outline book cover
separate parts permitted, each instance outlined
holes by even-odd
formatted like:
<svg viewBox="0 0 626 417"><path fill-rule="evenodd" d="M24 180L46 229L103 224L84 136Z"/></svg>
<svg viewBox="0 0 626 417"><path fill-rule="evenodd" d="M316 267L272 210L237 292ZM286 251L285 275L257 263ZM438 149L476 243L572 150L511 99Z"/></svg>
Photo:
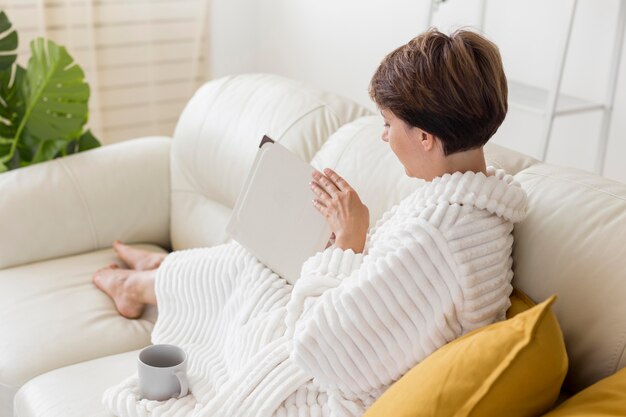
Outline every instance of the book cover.
<svg viewBox="0 0 626 417"><path fill-rule="evenodd" d="M317 252L324 250L332 232L324 216L314 208L312 201L315 196L309 186L314 168L282 145L264 136L247 178L237 200L226 229L227 233L255 256L261 262L292 284L299 278L303 262Z"/></svg>

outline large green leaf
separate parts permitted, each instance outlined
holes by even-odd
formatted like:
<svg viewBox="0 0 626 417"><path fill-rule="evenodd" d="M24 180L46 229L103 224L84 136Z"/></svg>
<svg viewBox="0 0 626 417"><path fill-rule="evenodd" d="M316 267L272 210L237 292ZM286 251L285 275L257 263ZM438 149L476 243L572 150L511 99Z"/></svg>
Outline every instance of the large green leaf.
<svg viewBox="0 0 626 417"><path fill-rule="evenodd" d="M57 153L67 145L67 140L48 140L46 141L40 142L35 154L31 162L35 163L53 159Z"/></svg>
<svg viewBox="0 0 626 417"><path fill-rule="evenodd" d="M90 130L87 130L78 138L69 142L64 152L65 155L74 154L72 153L80 152L99 147L102 145L95 137Z"/></svg>
<svg viewBox="0 0 626 417"><path fill-rule="evenodd" d="M10 68L0 72L0 138L10 139L12 141L15 137L19 122L24 112L24 101L20 91L21 82L23 82L25 71L21 66L15 64Z"/></svg>
<svg viewBox="0 0 626 417"><path fill-rule="evenodd" d="M7 69L14 63L17 57L18 39L17 33L6 15L3 11L0 11L0 71Z"/></svg>
<svg viewBox="0 0 626 417"><path fill-rule="evenodd" d="M40 142L64 140L68 141L80 135L87 120L88 110L89 87L84 78L84 73L68 53L65 48L43 38L39 38L32 41L30 45L32 54L29 62L26 76L27 82L23 83L26 106L23 122L25 132Z"/></svg>
<svg viewBox="0 0 626 417"><path fill-rule="evenodd" d="M101 146L100 142L95 138L90 130L88 130L82 134L78 141L78 152L82 152L91 149L96 148Z"/></svg>

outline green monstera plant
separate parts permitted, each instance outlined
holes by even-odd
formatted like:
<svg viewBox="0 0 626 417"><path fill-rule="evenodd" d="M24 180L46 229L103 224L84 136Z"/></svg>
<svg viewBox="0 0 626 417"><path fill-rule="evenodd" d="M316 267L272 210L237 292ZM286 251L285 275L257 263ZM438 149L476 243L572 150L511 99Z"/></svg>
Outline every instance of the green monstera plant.
<svg viewBox="0 0 626 417"><path fill-rule="evenodd" d="M35 39L30 43L31 55L26 69L17 64L18 35L5 13L0 10L0 172L18 168L47 160L98 147L100 143L85 126L88 119L88 101L90 93L89 87L85 80L84 72L69 54L65 48L42 38Z"/></svg>

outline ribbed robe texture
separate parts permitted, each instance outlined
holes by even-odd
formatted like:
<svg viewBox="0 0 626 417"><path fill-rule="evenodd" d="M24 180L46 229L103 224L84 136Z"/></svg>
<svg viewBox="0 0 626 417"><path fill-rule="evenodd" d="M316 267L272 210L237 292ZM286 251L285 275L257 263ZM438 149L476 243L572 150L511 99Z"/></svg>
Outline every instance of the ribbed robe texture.
<svg viewBox="0 0 626 417"><path fill-rule="evenodd" d="M503 170L487 167L487 174L470 172L446 174L424 184L384 214L368 233L363 254L332 246L308 259L303 265L300 279L293 286L270 270L234 241L214 247L188 249L169 253L157 271L156 288L159 311L151 342L177 344L187 351L191 394L181 399L154 401L140 399L136 372L104 393L103 404L116 416L295 417L353 417L360 416L395 381L436 349L473 329L504 319L511 293L513 224L525 218L527 199L519 184Z"/></svg>

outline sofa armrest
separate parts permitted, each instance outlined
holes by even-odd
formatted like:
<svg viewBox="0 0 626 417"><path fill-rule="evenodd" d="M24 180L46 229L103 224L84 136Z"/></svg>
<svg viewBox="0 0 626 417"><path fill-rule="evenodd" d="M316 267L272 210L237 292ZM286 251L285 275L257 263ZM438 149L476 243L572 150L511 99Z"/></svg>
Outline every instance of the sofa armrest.
<svg viewBox="0 0 626 417"><path fill-rule="evenodd" d="M0 174L0 269L37 261L82 253L109 247L116 238L129 243L142 242L155 244L170 250L169 226L170 209L169 156L171 137L144 137L105 146Z"/></svg>

